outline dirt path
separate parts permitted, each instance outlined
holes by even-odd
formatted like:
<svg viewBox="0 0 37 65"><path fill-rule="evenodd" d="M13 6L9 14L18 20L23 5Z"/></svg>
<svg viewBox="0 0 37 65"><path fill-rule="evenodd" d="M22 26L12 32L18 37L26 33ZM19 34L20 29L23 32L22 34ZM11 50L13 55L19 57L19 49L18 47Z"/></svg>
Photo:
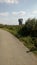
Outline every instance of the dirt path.
<svg viewBox="0 0 37 65"><path fill-rule="evenodd" d="M29 50L16 38L8 32L0 29L0 65L37 65L37 58L32 54L34 53L26 53L28 52L25 52Z"/></svg>

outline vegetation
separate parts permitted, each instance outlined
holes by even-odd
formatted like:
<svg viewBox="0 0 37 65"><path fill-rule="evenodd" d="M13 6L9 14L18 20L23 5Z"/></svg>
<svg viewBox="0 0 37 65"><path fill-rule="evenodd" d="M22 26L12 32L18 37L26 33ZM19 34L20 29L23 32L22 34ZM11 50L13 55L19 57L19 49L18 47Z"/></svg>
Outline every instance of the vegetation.
<svg viewBox="0 0 37 65"><path fill-rule="evenodd" d="M31 51L34 52L36 55L37 53L37 19L28 19L24 25L19 25L15 26L9 25L4 25L0 24L0 28L3 28L7 30L13 34L22 41L23 41L24 45L28 47L30 49L30 53Z"/></svg>
<svg viewBox="0 0 37 65"><path fill-rule="evenodd" d="M33 20L28 19L26 22L24 27L21 27L23 28L18 31L19 35L21 35L21 37L27 37L28 36L32 38L32 42L33 41L35 42L33 43L36 48L37 46L37 38L36 40L37 36L37 27L36 29L37 25L37 20L35 19L31 19Z"/></svg>

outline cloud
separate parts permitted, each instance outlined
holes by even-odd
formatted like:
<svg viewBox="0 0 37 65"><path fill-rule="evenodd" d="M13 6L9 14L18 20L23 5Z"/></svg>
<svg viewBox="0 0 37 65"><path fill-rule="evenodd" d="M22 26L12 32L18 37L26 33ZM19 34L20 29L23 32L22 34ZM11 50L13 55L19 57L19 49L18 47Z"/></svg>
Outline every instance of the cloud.
<svg viewBox="0 0 37 65"><path fill-rule="evenodd" d="M0 3L10 3L14 4L15 2L15 4L19 3L19 0L0 0Z"/></svg>
<svg viewBox="0 0 37 65"><path fill-rule="evenodd" d="M8 16L10 14L7 12L2 12L1 14L0 12L0 16Z"/></svg>
<svg viewBox="0 0 37 65"><path fill-rule="evenodd" d="M23 16L27 13L24 11L20 11L18 14L22 16Z"/></svg>
<svg viewBox="0 0 37 65"><path fill-rule="evenodd" d="M16 16L18 13L16 12L12 12L12 15Z"/></svg>
<svg viewBox="0 0 37 65"><path fill-rule="evenodd" d="M32 18L37 18L37 10L33 10L33 11L29 13L29 17Z"/></svg>
<svg viewBox="0 0 37 65"><path fill-rule="evenodd" d="M37 10L36 10L31 13L36 14L37 14Z"/></svg>
<svg viewBox="0 0 37 65"><path fill-rule="evenodd" d="M24 11L20 11L18 12L12 12L12 15L17 16L23 16L27 13Z"/></svg>

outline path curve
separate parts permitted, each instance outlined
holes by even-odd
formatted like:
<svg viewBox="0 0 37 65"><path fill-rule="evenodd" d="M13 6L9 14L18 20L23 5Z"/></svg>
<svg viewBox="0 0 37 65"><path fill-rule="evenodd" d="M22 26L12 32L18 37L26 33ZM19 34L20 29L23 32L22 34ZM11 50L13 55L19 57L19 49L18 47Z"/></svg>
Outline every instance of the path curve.
<svg viewBox="0 0 37 65"><path fill-rule="evenodd" d="M34 53L28 53L25 51L28 51L28 49L15 37L8 32L0 29L0 65L37 65L37 58L32 54Z"/></svg>

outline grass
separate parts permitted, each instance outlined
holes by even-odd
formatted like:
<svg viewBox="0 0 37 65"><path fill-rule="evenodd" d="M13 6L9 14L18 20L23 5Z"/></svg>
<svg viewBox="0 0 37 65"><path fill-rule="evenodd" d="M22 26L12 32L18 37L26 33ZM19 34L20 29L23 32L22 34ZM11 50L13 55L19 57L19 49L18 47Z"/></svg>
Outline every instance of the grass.
<svg viewBox="0 0 37 65"><path fill-rule="evenodd" d="M29 48L33 47L34 45L33 46L31 37L30 38L29 36L20 38L23 42L24 40L24 45L25 45Z"/></svg>

